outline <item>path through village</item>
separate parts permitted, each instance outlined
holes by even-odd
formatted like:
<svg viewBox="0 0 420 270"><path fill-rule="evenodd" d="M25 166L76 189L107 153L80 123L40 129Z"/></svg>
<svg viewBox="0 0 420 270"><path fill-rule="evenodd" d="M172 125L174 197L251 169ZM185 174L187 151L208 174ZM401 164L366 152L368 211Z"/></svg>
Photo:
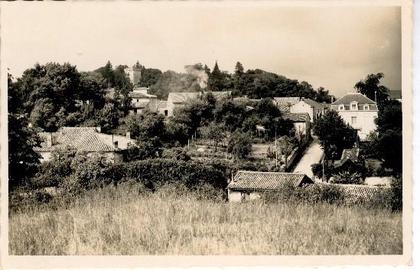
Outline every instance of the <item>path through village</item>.
<svg viewBox="0 0 420 270"><path fill-rule="evenodd" d="M296 166L293 172L296 173L303 173L305 174L312 179L313 179L313 175L311 167L311 165L315 163L319 163L322 157L323 153L323 151L318 141L319 140L315 138L312 142L308 147L304 153L303 156Z"/></svg>

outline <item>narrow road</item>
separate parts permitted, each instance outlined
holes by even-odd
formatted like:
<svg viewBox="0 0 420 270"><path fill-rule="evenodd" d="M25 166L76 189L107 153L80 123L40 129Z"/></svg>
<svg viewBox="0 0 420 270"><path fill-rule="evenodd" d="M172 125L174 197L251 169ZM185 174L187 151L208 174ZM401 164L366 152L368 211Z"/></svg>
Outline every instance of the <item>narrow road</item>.
<svg viewBox="0 0 420 270"><path fill-rule="evenodd" d="M312 168L311 170L311 165L315 163L319 163L322 157L323 153L323 151L317 139L314 139L310 145L308 147L304 153L303 156L296 166L293 172L296 173L303 173L305 174L312 179L313 177Z"/></svg>

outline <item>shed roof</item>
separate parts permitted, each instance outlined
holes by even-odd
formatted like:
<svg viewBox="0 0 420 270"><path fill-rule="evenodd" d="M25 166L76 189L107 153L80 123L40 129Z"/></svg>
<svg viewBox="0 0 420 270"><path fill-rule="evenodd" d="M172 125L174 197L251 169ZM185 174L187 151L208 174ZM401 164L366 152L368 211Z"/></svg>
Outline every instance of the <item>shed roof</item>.
<svg viewBox="0 0 420 270"><path fill-rule="evenodd" d="M228 188L232 190L261 190L263 191L276 190L281 188L288 184L295 186L300 186L306 183L310 184L314 183L309 177L304 174L298 173L272 172L245 171L238 171L233 180L229 183Z"/></svg>

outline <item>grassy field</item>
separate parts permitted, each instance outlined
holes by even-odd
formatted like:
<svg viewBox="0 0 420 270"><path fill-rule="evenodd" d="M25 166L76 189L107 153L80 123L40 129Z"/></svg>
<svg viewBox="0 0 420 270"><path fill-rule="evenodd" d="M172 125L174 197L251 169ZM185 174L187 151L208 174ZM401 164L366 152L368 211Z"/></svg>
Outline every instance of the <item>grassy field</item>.
<svg viewBox="0 0 420 270"><path fill-rule="evenodd" d="M269 204L261 202L238 203L225 203L223 199L215 200L204 199L194 194L163 189L155 193L141 194L129 187L123 187L91 192L79 199L69 203L30 207L20 211L10 213L9 240L10 254L19 255L147 255L151 254L172 255L326 255L353 254L402 254L402 226L401 213L392 213L387 210L376 209L370 210L357 207L344 207L326 204Z"/></svg>

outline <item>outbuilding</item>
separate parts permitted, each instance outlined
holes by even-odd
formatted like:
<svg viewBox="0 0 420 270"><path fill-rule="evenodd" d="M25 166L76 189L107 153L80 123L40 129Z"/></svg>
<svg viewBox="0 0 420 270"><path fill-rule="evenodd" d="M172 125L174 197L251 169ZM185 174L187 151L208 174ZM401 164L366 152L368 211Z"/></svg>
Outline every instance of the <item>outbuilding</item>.
<svg viewBox="0 0 420 270"><path fill-rule="evenodd" d="M228 198L230 202L238 202L250 200L259 199L262 193L279 190L287 185L292 185L296 187L302 187L315 183L307 175L300 173L271 172L248 171L238 171L232 180L228 185Z"/></svg>

